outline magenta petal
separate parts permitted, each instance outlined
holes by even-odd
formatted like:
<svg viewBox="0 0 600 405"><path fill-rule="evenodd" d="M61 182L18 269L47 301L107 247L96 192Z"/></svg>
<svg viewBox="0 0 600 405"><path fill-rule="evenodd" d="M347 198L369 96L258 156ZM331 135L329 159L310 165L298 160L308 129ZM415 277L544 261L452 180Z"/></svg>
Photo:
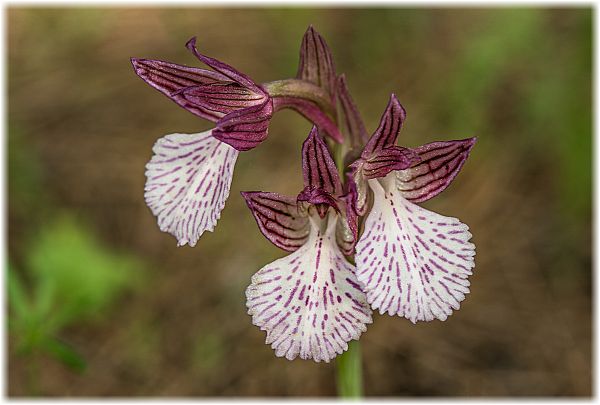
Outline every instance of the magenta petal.
<svg viewBox="0 0 600 405"><path fill-rule="evenodd" d="M173 101L190 112L202 118L215 122L220 118L223 114L203 108L192 101L187 99L180 92L184 89L194 86L208 86L225 81L229 81L228 77L213 71L185 66L158 60L131 58L131 62L137 75L150 85L168 97Z"/></svg>
<svg viewBox="0 0 600 405"><path fill-rule="evenodd" d="M351 97L346 82L345 77L342 73L338 79L337 90L338 97L342 108L345 123L350 139L351 146L355 148L360 147L366 143L369 137L369 135L366 129L355 104Z"/></svg>
<svg viewBox="0 0 600 405"><path fill-rule="evenodd" d="M304 185L310 189L319 188L336 197L342 195L343 191L342 186L337 169L326 144L322 138L318 133L317 128L313 126L312 130L302 146L302 165L303 169Z"/></svg>
<svg viewBox="0 0 600 405"><path fill-rule="evenodd" d="M325 191L321 188L313 188L305 187L301 193L297 197L297 202L306 202L315 206L320 217L324 218L326 214L329 207L333 207L336 211L340 211L339 210L336 199L332 195Z"/></svg>
<svg viewBox="0 0 600 405"><path fill-rule="evenodd" d="M255 147L267 138L268 128L273 111L272 99L267 99L262 104L253 106L240 110L233 111L225 116L217 122L217 126L213 131L213 136L221 141L230 145L239 151L245 151Z"/></svg>
<svg viewBox="0 0 600 405"><path fill-rule="evenodd" d="M307 215L299 213L297 203L293 197L284 196L276 193L264 192L241 192L256 221L263 235L275 245L284 250L291 252L296 250L306 242L309 232L309 224Z"/></svg>
<svg viewBox="0 0 600 405"><path fill-rule="evenodd" d="M421 160L418 154L409 149L397 146L393 146L375 152L374 155L363 163L362 167L363 173L366 179L370 179L384 177L390 172L396 170L402 170L410 167Z"/></svg>
<svg viewBox="0 0 600 405"><path fill-rule="evenodd" d="M284 97L277 97L273 99L275 112L285 108L289 108L295 110L318 127L319 131L326 134L338 143L342 143L344 139L337 126L317 105L307 100L298 98Z"/></svg>
<svg viewBox="0 0 600 405"><path fill-rule="evenodd" d="M468 157L470 152L476 141L476 137L462 140L435 142L415 148L413 151L417 153L421 159L419 163L412 167L397 172L397 185L403 197L413 202L422 202L431 199L446 189L459 172Z"/></svg>
<svg viewBox="0 0 600 405"><path fill-rule="evenodd" d="M348 183L349 192L340 198L344 202L345 208L340 214L340 218L338 222L338 227L336 231L336 236L337 242L344 254L349 256L354 254L354 248L358 239L358 215L356 207L357 195L356 185L353 180L350 179Z"/></svg>
<svg viewBox="0 0 600 405"><path fill-rule="evenodd" d="M250 89L257 93L265 94L263 90L258 86L246 75L238 71L231 66L215 59L199 53L196 48L196 37L192 37L186 44L186 47L202 62L241 85Z"/></svg>
<svg viewBox="0 0 600 405"><path fill-rule="evenodd" d="M311 82L327 91L333 101L335 100L336 82L336 77L334 64L331 52L324 39L311 25L307 30L303 37L300 52L300 59L297 78Z"/></svg>
<svg viewBox="0 0 600 405"><path fill-rule="evenodd" d="M395 146L397 139L403 123L406 117L406 112L394 94L392 94L390 100L382 117L379 126L373 135L372 135L364 149L362 155L363 158L367 159L375 152L388 147Z"/></svg>
<svg viewBox="0 0 600 405"><path fill-rule="evenodd" d="M255 93L246 88L242 87L236 83L227 83L225 84L214 84L188 87L179 91L181 96L195 106L204 110L216 116L223 116L237 110L243 109L247 107L263 104L267 96Z"/></svg>

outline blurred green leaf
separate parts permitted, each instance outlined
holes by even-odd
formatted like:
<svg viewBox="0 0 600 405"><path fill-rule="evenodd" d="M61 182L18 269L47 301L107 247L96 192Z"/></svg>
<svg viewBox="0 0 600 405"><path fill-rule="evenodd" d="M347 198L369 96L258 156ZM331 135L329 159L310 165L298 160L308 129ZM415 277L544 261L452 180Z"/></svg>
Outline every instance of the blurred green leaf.
<svg viewBox="0 0 600 405"><path fill-rule="evenodd" d="M30 309L29 303L22 283L16 272L9 263L7 269L7 276L8 296L9 308L16 318L22 319L26 318Z"/></svg>
<svg viewBox="0 0 600 405"><path fill-rule="evenodd" d="M89 317L97 317L117 296L136 282L136 271L139 267L139 263L131 257L119 255L111 252L99 244L92 234L72 217L63 216L41 231L39 235L31 244L31 252L28 258L28 266L38 290L36 307L39 314L52 313L52 321L58 329L72 322Z"/></svg>
<svg viewBox="0 0 600 405"><path fill-rule="evenodd" d="M78 372L83 372L86 367L86 363L82 356L77 353L70 345L53 338L44 339L43 346L47 352L72 369Z"/></svg>

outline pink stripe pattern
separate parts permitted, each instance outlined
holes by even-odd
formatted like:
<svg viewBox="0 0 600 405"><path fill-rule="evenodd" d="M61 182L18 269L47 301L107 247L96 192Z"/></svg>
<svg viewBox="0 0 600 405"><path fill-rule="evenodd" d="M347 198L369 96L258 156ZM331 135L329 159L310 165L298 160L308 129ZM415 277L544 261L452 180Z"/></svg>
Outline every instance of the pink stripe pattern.
<svg viewBox="0 0 600 405"><path fill-rule="evenodd" d="M472 236L467 226L456 219L439 215L414 204L404 198L395 186L394 173L383 179L369 180L369 185L374 193L374 206L366 218L364 231L356 247L357 276L366 293L369 304L382 313L404 317L415 323L419 321L444 320L460 307L460 303L469 291L469 278L474 267L475 245L469 241Z"/></svg>
<svg viewBox="0 0 600 405"><path fill-rule="evenodd" d="M252 317L252 322L266 332L266 343L271 345L277 356L292 360L297 357L328 362L348 348L348 342L353 339L358 339L366 329L366 325L372 322L371 313L364 294L356 278L354 266L347 262L336 243L335 238L337 215L331 212L326 220L321 220L318 216L311 218L311 230L307 242L295 252L264 267L255 274L246 292L248 312Z"/></svg>
<svg viewBox="0 0 600 405"><path fill-rule="evenodd" d="M188 244L193 247L204 232L213 230L228 197L236 160L239 152L230 146L214 138L210 131L197 134L171 134L159 139L153 147L153 157L146 167L145 199L148 206L157 218L161 231L170 233L177 238L179 247Z"/></svg>

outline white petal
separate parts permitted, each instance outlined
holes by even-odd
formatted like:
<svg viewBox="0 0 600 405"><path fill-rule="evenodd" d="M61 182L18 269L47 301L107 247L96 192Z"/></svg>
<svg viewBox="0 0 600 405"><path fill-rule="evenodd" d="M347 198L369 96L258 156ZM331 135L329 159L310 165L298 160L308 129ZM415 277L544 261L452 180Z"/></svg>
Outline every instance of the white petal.
<svg viewBox="0 0 600 405"><path fill-rule="evenodd" d="M158 218L158 223L161 231L168 232L177 238L179 246L187 244L193 247L205 230L212 232L228 197L235 163L239 152L230 146L212 137L210 130L199 134L171 134L159 139L153 147L154 156L146 166L146 174L145 197L147 205Z"/></svg>
<svg viewBox="0 0 600 405"><path fill-rule="evenodd" d="M366 324L371 323L371 311L367 303L366 298L356 279L354 266L347 262L335 241L335 228L337 215L330 213L327 230L323 233L316 221L311 218L312 229L307 243L291 254L264 267L253 276L251 284L246 291L248 308L254 324L267 332L266 343L271 345L278 357L310 359L328 362L348 348L348 341L358 338L366 329Z"/></svg>
<svg viewBox="0 0 600 405"><path fill-rule="evenodd" d="M365 286L368 302L382 313L406 317L413 322L437 319L444 320L455 310L459 309L460 303L469 291L469 276L474 265L475 245L467 241L472 237L467 226L454 218L444 217L407 201L393 185L393 172L381 183L390 185L384 189L378 180L368 180L374 192L374 205L365 222L365 230L356 247L357 276L359 281Z"/></svg>

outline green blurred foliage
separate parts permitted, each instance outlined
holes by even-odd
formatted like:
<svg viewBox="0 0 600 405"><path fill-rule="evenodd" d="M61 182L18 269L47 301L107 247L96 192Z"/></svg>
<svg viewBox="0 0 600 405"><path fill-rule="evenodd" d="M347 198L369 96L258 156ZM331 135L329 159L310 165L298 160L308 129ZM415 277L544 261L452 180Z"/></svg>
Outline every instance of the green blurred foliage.
<svg viewBox="0 0 600 405"><path fill-rule="evenodd" d="M77 222L71 217L64 215L58 217L54 222L40 230L28 245L29 252L26 263L26 274L30 280L28 289L14 268L8 267L9 324L11 333L15 334L18 340L18 351L26 355L38 351L44 351L54 356L69 366L80 371L84 368L84 360L67 344L57 339L65 328L77 322L98 320L123 292L134 287L139 279L140 262L128 255L118 255L102 246L90 231Z"/></svg>

